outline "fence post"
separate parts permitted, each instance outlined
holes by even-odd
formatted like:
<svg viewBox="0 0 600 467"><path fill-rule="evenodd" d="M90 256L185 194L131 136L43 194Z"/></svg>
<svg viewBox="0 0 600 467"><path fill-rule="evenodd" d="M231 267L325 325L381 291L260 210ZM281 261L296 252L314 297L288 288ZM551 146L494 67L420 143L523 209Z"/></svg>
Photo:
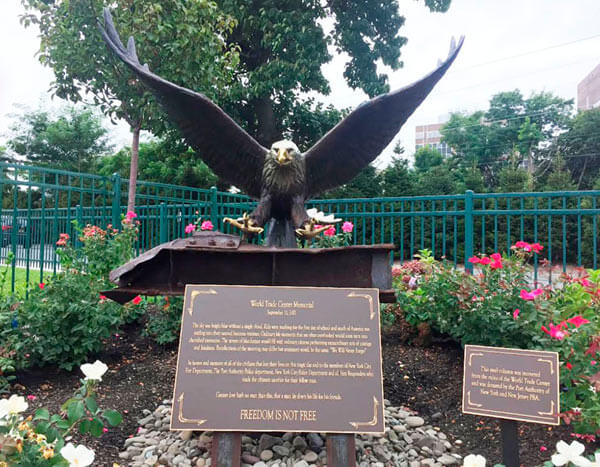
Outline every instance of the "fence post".
<svg viewBox="0 0 600 467"><path fill-rule="evenodd" d="M82 209L81 205L76 205L76 219L77 225L80 229L84 227L83 222L83 216ZM80 243L78 232L74 232L75 238L75 246L77 247L81 246L81 241Z"/></svg>
<svg viewBox="0 0 600 467"><path fill-rule="evenodd" d="M473 272L473 264L468 261L473 255L474 228L473 217L473 196L474 192L468 189L465 193L465 207L464 211L465 227L464 257L465 270L471 273Z"/></svg>
<svg viewBox="0 0 600 467"><path fill-rule="evenodd" d="M112 213L112 224L113 228L120 230L121 224L120 213L121 185L121 176L117 173L112 174L113 188Z"/></svg>
<svg viewBox="0 0 600 467"><path fill-rule="evenodd" d="M213 225L214 230L218 230L218 207L217 188L214 186L210 188L211 194L210 193L211 198L210 201L211 205L210 212L211 222Z"/></svg>
<svg viewBox="0 0 600 467"><path fill-rule="evenodd" d="M168 237L167 232L168 234L167 225L168 220L167 217L167 210L165 202L160 202L160 212L159 210L160 217L159 223L160 235L160 244L164 243L168 241Z"/></svg>

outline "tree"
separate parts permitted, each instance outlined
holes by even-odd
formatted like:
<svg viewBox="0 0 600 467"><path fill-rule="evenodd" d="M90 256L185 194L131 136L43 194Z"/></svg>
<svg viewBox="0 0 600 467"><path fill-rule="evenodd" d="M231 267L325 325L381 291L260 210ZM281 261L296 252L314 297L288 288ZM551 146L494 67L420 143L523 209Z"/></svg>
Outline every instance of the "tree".
<svg viewBox="0 0 600 467"><path fill-rule="evenodd" d="M62 109L56 117L44 110L26 111L17 117L17 121L11 126L12 136L8 142L8 147L18 155L25 157L26 161L41 165L72 171L83 172L92 172L98 158L110 151L111 147L108 142L107 131L102 125L101 118L91 109L72 106Z"/></svg>
<svg viewBox="0 0 600 467"><path fill-rule="evenodd" d="M437 149L426 146L418 149L414 156L415 160L414 163L415 169L418 173L422 173L426 172L434 167L442 165L444 159L441 153Z"/></svg>
<svg viewBox="0 0 600 467"><path fill-rule="evenodd" d="M394 157L391 162L381 173L381 180L382 196L390 197L413 196L416 192L416 178L414 174L409 168L407 160L400 157Z"/></svg>
<svg viewBox="0 0 600 467"><path fill-rule="evenodd" d="M322 65L331 60L328 45L333 45L338 53L346 53L349 57L343 74L347 82L353 89L361 89L371 97L388 91L387 76L376 69L379 61L393 69L401 67L400 50L407 40L398 33L404 22L396 2L318 0L266 0L258 1L236 0L216 0L221 10L237 19L237 25L228 37L229 44L240 45L240 61L235 81L223 103L225 110L262 144L268 147L284 135L306 144L305 148L316 141L316 133L306 140L301 133L307 121L327 110L316 108L309 115L304 111L310 102L301 96L311 92L327 94L331 89L322 72ZM425 4L433 11L447 11L451 0L426 0ZM327 17L334 21L331 30L324 30L323 21ZM328 126L336 122L327 118Z"/></svg>
<svg viewBox="0 0 600 467"><path fill-rule="evenodd" d="M487 111L478 111L471 114L453 114L448 122L442 129L443 140L453 149L460 167L477 167L481 170L487 185L494 186L498 183L500 171L511 163L519 165L527 159L528 170L532 176L540 165L549 163L551 155L546 149L560 134L568 129L573 101L563 99L546 92L534 93L528 98L524 98L519 90L498 93L492 97ZM519 156L518 160L514 160L515 153Z"/></svg>
<svg viewBox="0 0 600 467"><path fill-rule="evenodd" d="M563 154L568 168L571 172L573 179L576 184L578 190L591 189L595 181L600 176L600 109L594 109L586 111L580 112L573 120L570 124L567 132L559 136L557 141L555 150Z"/></svg>
<svg viewBox="0 0 600 467"><path fill-rule="evenodd" d="M140 156L139 178L145 181L158 182L163 183L167 180L169 184L202 188L209 188L217 184L217 178L201 159L197 157L193 151L180 141L174 141L171 137L161 140L140 144L139 152ZM99 162L98 174L108 176L117 173L123 176L127 176L131 155L129 149L123 149L113 155L102 158Z"/></svg>
<svg viewBox="0 0 600 467"><path fill-rule="evenodd" d="M161 2L138 0L127 2L114 2L107 0L75 0L58 2L43 0L21 0L27 11L21 18L24 25L36 24L39 28L41 40L39 54L40 61L53 69L55 76L53 91L57 96L77 102L90 95L94 102L110 119L123 118L131 128L132 137L128 208L133 211L138 164L139 137L141 129L149 129L158 134L167 130L168 126L166 119L142 84L110 53L99 34L96 24L104 6L110 7L122 37L133 36L137 38L138 53L154 72L185 87L201 90L210 97L214 97L216 90L226 88L237 62L237 54L235 49L226 45L223 38L231 32L235 23L232 18L220 12L215 3L208 1L165 0Z"/></svg>

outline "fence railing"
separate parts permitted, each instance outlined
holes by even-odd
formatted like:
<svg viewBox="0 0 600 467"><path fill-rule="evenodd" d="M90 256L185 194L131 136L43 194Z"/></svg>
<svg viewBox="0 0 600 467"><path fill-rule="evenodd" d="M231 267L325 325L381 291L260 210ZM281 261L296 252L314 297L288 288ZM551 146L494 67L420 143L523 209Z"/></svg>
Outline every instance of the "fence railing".
<svg viewBox="0 0 600 467"><path fill-rule="evenodd" d="M411 260L420 249L429 249L438 258L443 257L457 265L471 266L467 259L475 253L511 252L510 246L519 240L543 243L545 251L532 262L532 278L536 281L552 281L571 266L598 267L598 224L600 191L582 191L527 193L467 193L454 195L360 199L330 199L312 200L307 205L352 222L355 227L352 234L353 244L395 243L394 261ZM125 210L127 195L127 182L118 176L106 177L14 164L0 163L0 223L2 227L0 243L0 261L4 262L11 251L15 258L11 264L11 285L13 290L18 269L29 279L43 278L44 273L56 273L59 265L54 246L60 232L73 233L72 221L77 220L80 225L93 224L105 227L109 224L118 225ZM253 209L255 202L244 195L203 189L140 181L137 186L136 209L140 223L140 236L136 246L138 253L175 238L184 236L184 227L199 217L211 221L217 229L234 234L231 226L222 222L224 217L237 217Z"/></svg>

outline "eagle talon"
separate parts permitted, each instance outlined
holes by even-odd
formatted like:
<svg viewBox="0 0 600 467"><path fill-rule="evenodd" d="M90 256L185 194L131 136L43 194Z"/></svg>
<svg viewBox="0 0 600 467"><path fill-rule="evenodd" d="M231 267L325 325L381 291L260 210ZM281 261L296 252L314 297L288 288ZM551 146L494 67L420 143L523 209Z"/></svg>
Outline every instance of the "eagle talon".
<svg viewBox="0 0 600 467"><path fill-rule="evenodd" d="M320 225L319 227L315 227L316 224L315 219L311 219L311 220L304 224L302 227L295 230L296 234L300 237L306 239L311 240L319 234L324 231L328 229L331 225Z"/></svg>
<svg viewBox="0 0 600 467"><path fill-rule="evenodd" d="M247 213L244 213L242 217L235 219L227 217L223 219L223 222L228 223L241 230L245 234L261 234L265 229L257 225L253 219L249 217Z"/></svg>

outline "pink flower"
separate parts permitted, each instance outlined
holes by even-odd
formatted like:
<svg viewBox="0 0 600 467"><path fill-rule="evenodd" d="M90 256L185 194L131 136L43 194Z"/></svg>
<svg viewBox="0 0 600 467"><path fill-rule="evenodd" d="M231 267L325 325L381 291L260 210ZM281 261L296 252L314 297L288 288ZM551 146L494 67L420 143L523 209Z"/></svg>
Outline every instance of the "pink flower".
<svg viewBox="0 0 600 467"><path fill-rule="evenodd" d="M480 264L485 265L487 265L491 263L491 259L488 257L484 257L480 259Z"/></svg>
<svg viewBox="0 0 600 467"><path fill-rule="evenodd" d="M473 264L477 264L481 262L480 258L476 257L478 256L474 256L470 258L469 257L468 261Z"/></svg>
<svg viewBox="0 0 600 467"><path fill-rule="evenodd" d="M30 401L34 401L38 398L34 395L27 395L27 399Z"/></svg>
<svg viewBox="0 0 600 467"><path fill-rule="evenodd" d="M539 452L543 452L547 451L547 447L544 446L540 446L539 450L541 451Z"/></svg>
<svg viewBox="0 0 600 467"><path fill-rule="evenodd" d="M571 363L570 362L566 362L565 367L566 365L567 369L572 370L573 367Z"/></svg>
<svg viewBox="0 0 600 467"><path fill-rule="evenodd" d="M100 293L99 298L102 302L103 301L107 300L107 297L101 294Z"/></svg>
<svg viewBox="0 0 600 467"><path fill-rule="evenodd" d="M590 363L592 366L596 365L597 362L595 360L591 360Z"/></svg>
<svg viewBox="0 0 600 467"><path fill-rule="evenodd" d="M517 319L520 313L520 309L516 308L513 312L513 319Z"/></svg>
<svg viewBox="0 0 600 467"><path fill-rule="evenodd" d="M523 248L531 246L526 242L522 241L517 241L513 246L513 247L518 248Z"/></svg>
<svg viewBox="0 0 600 467"><path fill-rule="evenodd" d="M330 236L330 237L335 235L336 231L335 226L331 226L323 232L325 236Z"/></svg>
<svg viewBox="0 0 600 467"><path fill-rule="evenodd" d="M585 286L583 287L588 287L592 286L591 282L586 278L582 278L580 281L581 285Z"/></svg>
<svg viewBox="0 0 600 467"><path fill-rule="evenodd" d="M43 290L45 287L45 283L39 283L38 285L41 290Z"/></svg>
<svg viewBox="0 0 600 467"><path fill-rule="evenodd" d="M128 212L127 212L126 216L125 216L128 221L131 222L131 220L137 217L137 214L135 212L131 211L130 211Z"/></svg>
<svg viewBox="0 0 600 467"><path fill-rule="evenodd" d="M140 297L139 295L135 297L132 301L132 302L134 305L138 305L142 300L141 295Z"/></svg>
<svg viewBox="0 0 600 467"><path fill-rule="evenodd" d="M494 260L490 266L493 269L501 269L503 268L503 264L502 263L500 260Z"/></svg>
<svg viewBox="0 0 600 467"><path fill-rule="evenodd" d="M214 227L211 221L203 221L201 225L201 230L204 231L212 231Z"/></svg>
<svg viewBox="0 0 600 467"><path fill-rule="evenodd" d="M591 322L580 315L577 316L573 317L566 320L568 323L572 324L577 328L584 324L587 324Z"/></svg>
<svg viewBox="0 0 600 467"><path fill-rule="evenodd" d="M195 225L190 223L185 228L185 233L188 234L194 232L196 230L196 226Z"/></svg>
<svg viewBox="0 0 600 467"><path fill-rule="evenodd" d="M501 261L502 258L500 254L498 253L494 253L489 256L495 261Z"/></svg>
<svg viewBox="0 0 600 467"><path fill-rule="evenodd" d="M108 428L104 427L103 428L103 433L107 433L109 431Z"/></svg>
<svg viewBox="0 0 600 467"><path fill-rule="evenodd" d="M562 331L561 327L566 327L566 323L563 322L556 326L552 323L549 324L549 329L542 325L541 330L552 337L558 340L561 340L567 336L566 332Z"/></svg>
<svg viewBox="0 0 600 467"><path fill-rule="evenodd" d="M520 297L524 300L530 301L534 300L537 296L543 293L543 289L535 289L530 292L526 291L525 289L521 289L520 293Z"/></svg>
<svg viewBox="0 0 600 467"><path fill-rule="evenodd" d="M342 231L345 233L351 233L353 230L353 223L347 221L342 224Z"/></svg>

